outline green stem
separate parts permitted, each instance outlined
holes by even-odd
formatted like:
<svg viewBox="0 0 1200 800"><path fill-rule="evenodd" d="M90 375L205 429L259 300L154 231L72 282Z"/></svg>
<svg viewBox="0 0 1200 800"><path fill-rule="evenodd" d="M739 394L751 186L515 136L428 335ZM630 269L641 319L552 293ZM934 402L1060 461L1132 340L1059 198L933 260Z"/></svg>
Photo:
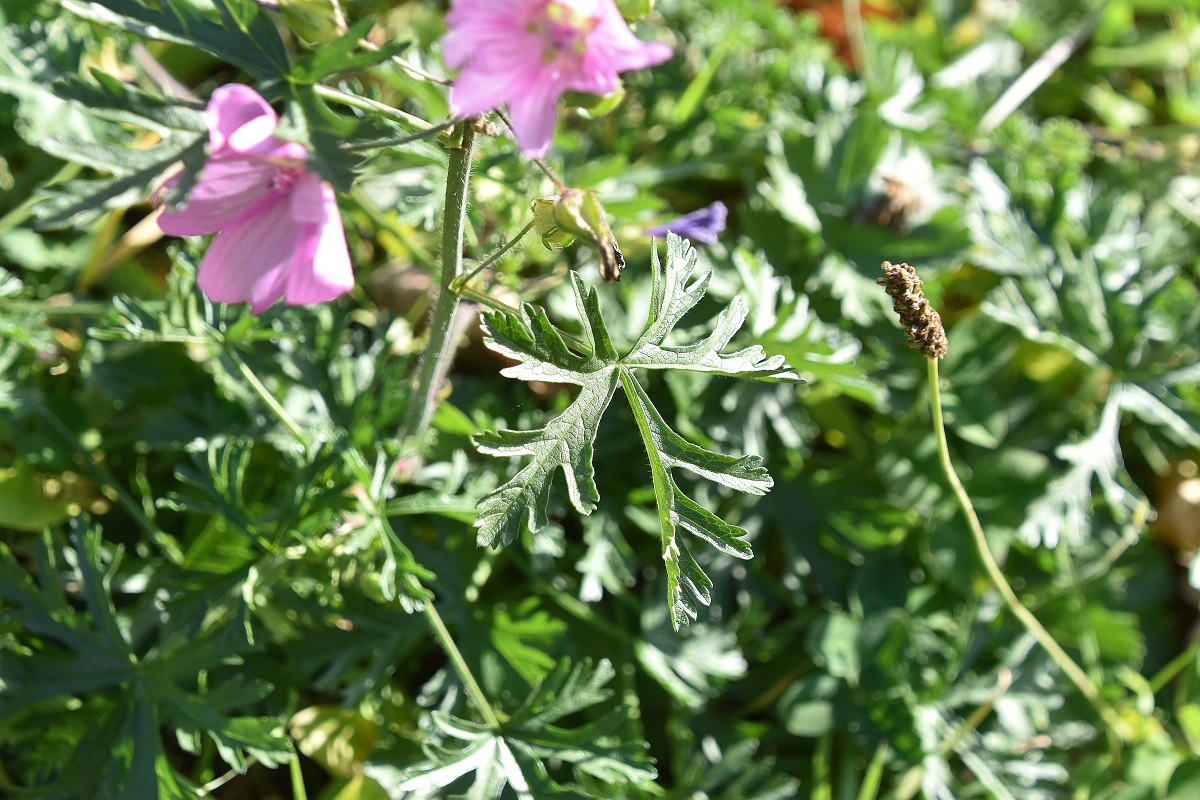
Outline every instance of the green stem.
<svg viewBox="0 0 1200 800"><path fill-rule="evenodd" d="M967 522L979 557L990 580L1011 612L1030 635L1032 635L1097 711L1106 724L1111 726L1115 719L1114 713L1100 698L1098 689L1088 676L1074 661L1017 597L991 553L987 540L970 498L958 477L950 458L941 405L938 366L938 359L930 357L927 361L934 434L936 435L941 466Z"/></svg>
<svg viewBox="0 0 1200 800"><path fill-rule="evenodd" d="M464 122L464 118L458 117L453 117L428 128L406 136L382 139L366 142L351 144L343 144L340 149L347 152L351 152L399 146L421 140L431 138L456 125Z"/></svg>
<svg viewBox="0 0 1200 800"><path fill-rule="evenodd" d="M307 796L305 787L298 753L296 753L290 763L289 768L293 793L293 800L307 800Z"/></svg>
<svg viewBox="0 0 1200 800"><path fill-rule="evenodd" d="M401 431L401 439L418 436L427 428L436 402L437 391L453 360L455 321L460 306L459 298L450 287L462 271L462 247L475 131L467 124L463 129L461 144L450 151L443 225L440 290L430 321L429 340L417 371Z"/></svg>
<svg viewBox="0 0 1200 800"><path fill-rule="evenodd" d="M530 156L526 156L554 183L560 194L566 191L566 185L549 167L541 158ZM496 113L513 134L513 138L516 139L515 130L511 121L507 114L503 109L496 109Z"/></svg>
<svg viewBox="0 0 1200 800"><path fill-rule="evenodd" d="M533 227L534 223L532 220L523 227L519 233L508 241L478 266L468 274L456 278L452 283L452 290L458 292L459 288L499 260L502 256L513 248Z"/></svg>
<svg viewBox="0 0 1200 800"><path fill-rule="evenodd" d="M884 769L890 749L889 743L885 740L880 742L863 778L856 800L873 800L877 797L882 780Z"/></svg>
<svg viewBox="0 0 1200 800"><path fill-rule="evenodd" d="M423 613L469 696L486 723L492 728L499 729L500 722L435 607L431 598L421 604ZM276 399L265 385L241 358L231 350L229 354L239 372L259 397L306 450L310 447L312 440ZM372 484L369 466L359 458L354 458L348 452L344 460L365 488ZM420 591L420 584L415 575L412 579L415 588ZM372 508L372 513L379 513L378 508ZM382 520L387 523L386 516Z"/></svg>
<svg viewBox="0 0 1200 800"><path fill-rule="evenodd" d="M390 61L416 77L432 82L444 85L449 85L450 81L444 78L438 77L398 56L391 56ZM379 47L365 38L358 41L359 46L365 49L373 51L377 51Z"/></svg>
<svg viewBox="0 0 1200 800"><path fill-rule="evenodd" d="M377 101L327 86L321 85L315 85L315 92L324 99L361 110L380 117L414 128L425 129L431 126L429 122L417 116Z"/></svg>
<svg viewBox="0 0 1200 800"><path fill-rule="evenodd" d="M241 375L264 403L293 436L307 451L313 442L302 427L294 420L257 376L241 358L231 350L229 354Z"/></svg>
<svg viewBox="0 0 1200 800"><path fill-rule="evenodd" d="M1156 694L1164 688L1178 675L1185 669L1194 665L1200 652L1200 643L1193 643L1190 647L1178 655L1153 677L1149 682L1151 691Z"/></svg>
<svg viewBox="0 0 1200 800"><path fill-rule="evenodd" d="M434 631L435 636L450 660L455 671L463 683L466 692L489 727L497 731L501 723L456 645L431 600L423 604L424 613Z"/></svg>

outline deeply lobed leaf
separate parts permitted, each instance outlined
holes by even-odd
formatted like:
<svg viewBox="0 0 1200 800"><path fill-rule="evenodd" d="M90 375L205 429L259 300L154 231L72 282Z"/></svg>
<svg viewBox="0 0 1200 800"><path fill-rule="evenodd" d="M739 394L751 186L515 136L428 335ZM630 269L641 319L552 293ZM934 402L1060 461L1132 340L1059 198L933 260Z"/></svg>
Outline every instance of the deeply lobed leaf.
<svg viewBox="0 0 1200 800"><path fill-rule="evenodd" d="M665 262L654 253L652 297L646 327L625 355L618 355L599 309L596 291L572 273L572 285L586 340L568 344L567 336L551 323L543 310L525 305L520 314L494 313L484 315L488 347L517 363L501 371L512 378L579 385L582 390L566 411L539 429L528 431L488 431L473 438L480 452L507 457L530 455L533 459L511 479L483 499L476 523L480 545L509 544L526 527L535 531L548 523L547 508L553 473L562 468L573 507L582 514L591 514L600 500L594 477L593 450L599 424L619 382L628 398L648 455L660 523L668 599L675 628L695 617L700 606L709 604L711 581L677 533L680 527L721 551L739 558L752 557L745 530L726 522L682 493L671 472L678 467L737 491L760 495L771 489L772 481L758 456L736 457L710 451L689 442L670 428L632 372L633 368L691 371L786 382L800 381L781 356L768 357L758 344L730 353L722 352L745 321L749 307L740 297L718 314L710 334L697 342L677 346L665 343L685 314L699 303L712 277L711 268L697 272L698 256L685 240L669 235Z"/></svg>

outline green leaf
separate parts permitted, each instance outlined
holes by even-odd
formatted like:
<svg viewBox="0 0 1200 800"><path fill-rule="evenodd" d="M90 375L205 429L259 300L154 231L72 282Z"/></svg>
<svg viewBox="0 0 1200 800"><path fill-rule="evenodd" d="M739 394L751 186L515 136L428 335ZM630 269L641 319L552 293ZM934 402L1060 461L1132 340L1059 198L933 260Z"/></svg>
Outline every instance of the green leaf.
<svg viewBox="0 0 1200 800"><path fill-rule="evenodd" d="M284 77L289 69L290 59L275 25L253 0L213 0L224 24L219 23L202 14L190 3L183 0L163 0L160 7L149 6L139 0L63 0L62 7L83 18L120 29L146 38L196 47L246 71L259 80Z"/></svg>
<svg viewBox="0 0 1200 800"><path fill-rule="evenodd" d="M514 541L524 526L535 531L548 524L547 510L551 480L556 469L561 467L572 503L580 513L591 514L599 500L599 492L595 484L592 455L599 422L615 391L618 379L615 369L607 368L596 379L584 384L580 393L569 408L542 428L531 431L500 430L482 433L472 438L481 453L509 457L528 455L534 458L506 483L486 496L480 503L475 525L480 529L478 539L481 546L506 545Z"/></svg>
<svg viewBox="0 0 1200 800"><path fill-rule="evenodd" d="M73 502L70 498L51 499L46 496L38 482L34 468L25 461L20 461L11 469L0 469L0 527L33 532L41 530L43 526L59 524L70 517L69 509Z"/></svg>
<svg viewBox="0 0 1200 800"><path fill-rule="evenodd" d="M57 97L74 103L98 119L135 125L165 137L175 132L190 131L197 134L208 134L201 107L146 92L94 67L88 72L94 83L77 76L71 76L53 86L52 90Z"/></svg>
<svg viewBox="0 0 1200 800"><path fill-rule="evenodd" d="M748 665L738 645L737 637L732 631L705 624L692 625L684 634L667 630L668 608L648 605L641 615L643 638L634 645L635 655L640 666L652 677L681 705L696 710L702 709L709 698L717 695L725 683L745 677Z"/></svg>
<svg viewBox="0 0 1200 800"><path fill-rule="evenodd" d="M675 788L666 795L672 800L691 800L702 797L714 800L784 800L799 796L800 782L794 778L774 772L776 759L759 752L760 743L752 738L739 740L722 750L712 738L707 736L701 747L685 733L680 736L679 746L690 745L675 777Z"/></svg>
<svg viewBox="0 0 1200 800"><path fill-rule="evenodd" d="M1007 187L982 161L974 161L971 166L969 176L974 190L966 210L965 219L975 245L974 259L982 266L999 274L1010 275L1035 275L1047 271L1052 261L1052 253L1038 238L1025 217L1017 207Z"/></svg>
<svg viewBox="0 0 1200 800"><path fill-rule="evenodd" d="M564 634L567 628L566 623L539 609L540 599L531 597L510 612L504 609L495 609L490 620L490 635L493 646L519 675L531 685L536 685L555 665L555 660L549 653L555 641Z"/></svg>
<svg viewBox="0 0 1200 800"><path fill-rule="evenodd" d="M359 50L359 42L370 30L375 23L374 19L367 17L350 27L348 31L333 41L321 44L310 54L297 60L289 76L294 83L316 84L331 76L359 71L378 65L408 50L412 43L408 41L393 40L375 50Z"/></svg>
<svg viewBox="0 0 1200 800"><path fill-rule="evenodd" d="M1027 542L1054 547L1063 539L1069 545L1077 545L1085 538L1090 527L1093 479L1099 481L1112 510L1123 520L1131 513L1140 495L1132 493L1127 480L1119 480L1124 473L1118 436L1120 402L1122 387L1118 383L1111 391L1095 431L1077 442L1060 445L1054 453L1068 463L1068 468L1049 483L1044 494L1030 505L1017 534Z"/></svg>
<svg viewBox="0 0 1200 800"><path fill-rule="evenodd" d="M305 145L309 154L309 166L332 184L335 190L342 193L349 192L354 179L354 171L361 161L361 156L341 149L341 145L353 136L360 124L355 119L337 114L317 95L313 86L305 83L289 83L289 100L280 135Z"/></svg>
<svg viewBox="0 0 1200 800"><path fill-rule="evenodd" d="M432 794L473 773L472 785L464 797L476 799L499 798L507 785L521 798L562 797L592 797L570 786L562 787L549 777L545 763L549 761L568 765L577 777L597 779L613 787L652 780L656 774L648 764L643 743L623 743L613 735L624 719L626 711L619 706L582 725L569 728L558 725L565 718L606 703L613 693L604 687L616 675L608 660L599 661L593 670L590 660L572 667L565 659L539 684L498 731L439 711L432 714L436 745L427 748L428 761L396 774L368 763L363 771L394 792L412 792L421 796ZM456 747L445 746L454 739L461 744Z"/></svg>
<svg viewBox="0 0 1200 800"><path fill-rule="evenodd" d="M175 163L183 161L186 175L198 174L205 156L206 139L196 139L190 142L162 143L137 158L128 158L121 154L107 165L121 170L120 174L96 180L76 180L42 189L40 202L34 208L35 225L40 230L53 230L88 227L107 211L129 207L145 201L154 183ZM52 145L45 149L65 159L84 162L99 154L65 139L60 141L61 147ZM187 190L182 180L175 192Z"/></svg>
<svg viewBox="0 0 1200 800"><path fill-rule="evenodd" d="M40 188L33 212L36 229L45 230L86 227L108 211L143 203L154 185L174 163L182 160L189 169L175 191L184 193L190 185L188 176L196 173L203 162L207 138L201 112L186 104L158 97L134 88L99 70L90 71L95 83L49 66L42 47L25 48L17 37L0 35L0 90L13 94L19 101L20 132L24 140L56 157L106 173L108 177L92 180L73 180ZM157 135L130 132L131 125Z"/></svg>
<svg viewBox="0 0 1200 800"><path fill-rule="evenodd" d="M221 758L232 767L243 772L249 767L248 756L258 763L271 767L290 762L293 757L290 741L285 734L280 720L272 717L234 717L223 721L221 725L209 731Z"/></svg>
<svg viewBox="0 0 1200 800"><path fill-rule="evenodd" d="M675 628L695 618L699 606L709 604L711 582L677 533L681 528L733 557L749 558L752 552L742 529L724 521L682 493L671 471L678 467L735 490L762 495L773 485L770 477L757 456L734 457L716 453L690 443L668 426L635 376L633 369L678 370L784 382L800 382L781 356L767 357L760 345L723 353L749 313L746 301L738 296L717 316L710 335L684 346L666 343L683 316L701 301L712 275L711 268L696 273L697 254L685 241L671 234L665 263L653 254L653 289L647 321L642 333L624 355L618 355L601 314L596 292L572 272L573 289L586 340L570 344L540 309L525 304L520 314L486 313L487 346L516 363L501 372L508 377L578 385L582 389L567 410L541 428L528 431L499 430L482 433L473 438L480 452L509 457L528 455L533 459L506 483L482 499L477 524L481 546L511 543L525 526L535 531L546 525L550 484L556 468L564 471L571 503L582 514L591 514L600 499L594 477L593 448L599 424L619 382L631 406L649 460L661 529L662 551L668 582L668 600Z"/></svg>
<svg viewBox="0 0 1200 800"><path fill-rule="evenodd" d="M1189 761L1179 765L1171 776L1164 800L1189 800L1200 795L1200 761Z"/></svg>

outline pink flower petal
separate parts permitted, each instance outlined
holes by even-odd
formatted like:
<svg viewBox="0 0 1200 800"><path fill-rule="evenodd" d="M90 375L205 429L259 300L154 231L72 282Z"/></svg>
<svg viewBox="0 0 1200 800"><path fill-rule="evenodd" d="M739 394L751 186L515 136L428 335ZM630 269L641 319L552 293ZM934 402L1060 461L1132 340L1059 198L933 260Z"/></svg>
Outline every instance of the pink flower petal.
<svg viewBox="0 0 1200 800"><path fill-rule="evenodd" d="M642 41L634 35L612 2L602 2L598 10L602 18L587 42L587 53L584 70L608 69L614 74L648 68L668 60L674 54L669 46L661 43Z"/></svg>
<svg viewBox="0 0 1200 800"><path fill-rule="evenodd" d="M509 108L513 129L522 152L536 158L543 156L549 148L553 135L556 119L556 103L562 92L562 88L555 82L545 80L533 83L510 99Z"/></svg>
<svg viewBox="0 0 1200 800"><path fill-rule="evenodd" d="M566 89L603 94L616 90L619 73L660 63L671 57L672 49L660 43L644 42L635 37L611 0L453 0L446 19L449 31L443 41L443 56L448 66L462 70L450 95L450 109L456 114L474 115L507 103L521 149L528 155L540 156L547 150L553 135L556 102Z"/></svg>
<svg viewBox="0 0 1200 800"><path fill-rule="evenodd" d="M544 0L455 0L445 20L450 30L442 41L443 57L447 65L456 69L464 66L473 59L492 47L479 47L481 41L486 40L494 47L522 36L528 36L526 24L530 18L538 13L538 7L544 5Z"/></svg>
<svg viewBox="0 0 1200 800"><path fill-rule="evenodd" d="M495 108L503 102L503 98L511 96L513 87L525 81L520 73L498 73L477 68L473 65L463 71L453 85L449 98L449 106L452 114L459 116L473 116Z"/></svg>
<svg viewBox="0 0 1200 800"><path fill-rule="evenodd" d="M321 178L318 174L305 170L297 179L291 190L289 201L289 217L298 224L323 224L327 217L327 210L324 204L326 199ZM338 209L335 202L334 211Z"/></svg>
<svg viewBox="0 0 1200 800"><path fill-rule="evenodd" d="M317 212L318 221L303 224L302 236L287 278L285 299L288 304L305 305L327 302L354 288L354 278L342 222L332 187L313 174L308 174L298 183L292 198L292 218L296 219L296 206L299 201Z"/></svg>
<svg viewBox="0 0 1200 800"><path fill-rule="evenodd" d="M284 295L289 270L302 239L302 227L291 220L286 195L256 216L243 220L223 229L211 243L200 266L197 283L201 290L213 301L225 303L250 302L252 313L258 314Z"/></svg>
<svg viewBox="0 0 1200 800"><path fill-rule="evenodd" d="M186 236L213 233L229 225L271 194L271 179L278 168L269 162L253 157L213 158L206 164L190 193L182 210L163 213L158 220L159 227L169 236Z"/></svg>
<svg viewBox="0 0 1200 800"><path fill-rule="evenodd" d="M205 113L205 121L209 130L211 151L214 155L229 147L241 152L247 152L271 138L279 120L271 106L252 88L238 83L217 88L213 93Z"/></svg>

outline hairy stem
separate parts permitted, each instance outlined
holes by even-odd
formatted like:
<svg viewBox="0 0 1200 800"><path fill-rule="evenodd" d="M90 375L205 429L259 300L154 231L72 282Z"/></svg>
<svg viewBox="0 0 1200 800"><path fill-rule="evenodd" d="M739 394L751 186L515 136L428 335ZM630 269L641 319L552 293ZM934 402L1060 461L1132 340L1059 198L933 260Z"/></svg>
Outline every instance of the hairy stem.
<svg viewBox="0 0 1200 800"><path fill-rule="evenodd" d="M427 428L436 402L437 391L453 360L456 326L455 321L460 305L459 298L450 287L462 271L462 249L474 139L475 133L470 125L464 125L461 143L450 151L443 225L440 290L430 319L429 340L415 377L400 435L401 439L417 436Z"/></svg>
<svg viewBox="0 0 1200 800"><path fill-rule="evenodd" d="M1097 687L1088 676L1062 648L1054 638L1019 600L991 553L987 540L970 498L958 477L950 458L943 418L939 384L938 358L927 358L934 433L937 439L940 463L970 529L975 547L989 579L1000 594L1006 606L1030 635L1036 640L1098 712L1106 725L1111 726L1115 718L1114 712L1101 700Z"/></svg>

